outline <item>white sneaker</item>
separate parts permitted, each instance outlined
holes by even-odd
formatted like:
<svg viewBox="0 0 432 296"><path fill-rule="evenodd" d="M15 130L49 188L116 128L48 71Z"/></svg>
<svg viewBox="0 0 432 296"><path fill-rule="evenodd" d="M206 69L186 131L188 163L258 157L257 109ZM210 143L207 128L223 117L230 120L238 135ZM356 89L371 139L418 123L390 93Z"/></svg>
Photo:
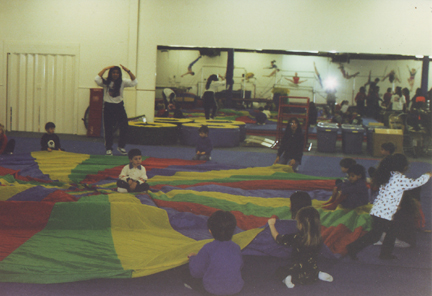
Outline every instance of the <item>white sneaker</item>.
<svg viewBox="0 0 432 296"><path fill-rule="evenodd" d="M409 248L410 246L410 244L404 241L397 239L395 241L395 247L404 248Z"/></svg>
<svg viewBox="0 0 432 296"><path fill-rule="evenodd" d="M126 193L129 191L127 189L118 187L117 190L119 193Z"/></svg>
<svg viewBox="0 0 432 296"><path fill-rule="evenodd" d="M126 150L124 148L118 147L117 146L117 150L123 155L127 155L128 154Z"/></svg>
<svg viewBox="0 0 432 296"><path fill-rule="evenodd" d="M106 155L108 156L112 156L113 155L112 150L106 150Z"/></svg>
<svg viewBox="0 0 432 296"><path fill-rule="evenodd" d="M321 281L332 282L333 280L333 278L330 274L320 271L318 275L318 277Z"/></svg>
<svg viewBox="0 0 432 296"><path fill-rule="evenodd" d="M291 279L292 279L291 275L287 276L282 282L289 288L294 288L295 285L292 283Z"/></svg>

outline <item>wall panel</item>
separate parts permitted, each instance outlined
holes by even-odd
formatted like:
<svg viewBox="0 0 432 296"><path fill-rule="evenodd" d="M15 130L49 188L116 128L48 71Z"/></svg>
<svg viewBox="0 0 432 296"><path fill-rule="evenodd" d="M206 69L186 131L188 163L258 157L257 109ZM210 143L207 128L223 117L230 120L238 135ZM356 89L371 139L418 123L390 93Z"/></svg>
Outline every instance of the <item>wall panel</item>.
<svg viewBox="0 0 432 296"><path fill-rule="evenodd" d="M76 133L76 124L74 124L74 115L76 111L75 100L75 56L70 55L58 54L12 53L8 55L8 79L7 83L8 91L7 96L8 122L10 123L9 130L33 132L44 132L44 127L46 122L51 121L56 123L56 133Z"/></svg>

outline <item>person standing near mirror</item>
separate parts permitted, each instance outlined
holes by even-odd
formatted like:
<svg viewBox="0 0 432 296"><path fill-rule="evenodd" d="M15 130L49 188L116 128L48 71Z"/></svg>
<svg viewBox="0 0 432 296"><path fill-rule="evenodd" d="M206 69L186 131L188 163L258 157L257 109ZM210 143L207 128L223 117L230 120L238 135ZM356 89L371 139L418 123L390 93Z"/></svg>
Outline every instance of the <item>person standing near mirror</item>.
<svg viewBox="0 0 432 296"><path fill-rule="evenodd" d="M112 149L114 134L114 126L117 124L120 130L119 140L117 150L123 155L127 155L127 151L125 150L128 125L128 120L123 101L123 91L125 87L133 87L137 85L137 81L135 75L127 68L120 64L121 67L115 66L108 66L101 70L95 78L96 85L103 87L104 91L104 108L103 106L105 141L106 155L113 155ZM128 73L131 79L123 79L121 68ZM109 70L107 79L102 77L107 70Z"/></svg>
<svg viewBox="0 0 432 296"><path fill-rule="evenodd" d="M202 100L203 98L203 105L206 119L214 119L217 110L217 106L215 97L215 93L217 92L219 87L225 85L225 81L224 83L225 78L224 77L220 75L213 74L208 77L205 88L206 90L203 95ZM210 110L212 110L211 115L210 114Z"/></svg>

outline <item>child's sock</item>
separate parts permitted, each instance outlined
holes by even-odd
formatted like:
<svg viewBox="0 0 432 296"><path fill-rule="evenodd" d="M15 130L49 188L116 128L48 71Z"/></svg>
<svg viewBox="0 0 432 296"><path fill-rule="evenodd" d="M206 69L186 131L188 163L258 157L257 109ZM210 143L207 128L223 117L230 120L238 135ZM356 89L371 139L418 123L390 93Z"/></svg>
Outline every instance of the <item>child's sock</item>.
<svg viewBox="0 0 432 296"><path fill-rule="evenodd" d="M376 245L382 245L383 242L386 234L385 231L381 236L380 240L373 244Z"/></svg>
<svg viewBox="0 0 432 296"><path fill-rule="evenodd" d="M333 277L329 274L325 272L320 271L318 275L318 278L322 281L331 282L333 281Z"/></svg>
<svg viewBox="0 0 432 296"><path fill-rule="evenodd" d="M290 275L286 277L283 281L284 284L289 288L294 288L295 285L291 282L292 276Z"/></svg>

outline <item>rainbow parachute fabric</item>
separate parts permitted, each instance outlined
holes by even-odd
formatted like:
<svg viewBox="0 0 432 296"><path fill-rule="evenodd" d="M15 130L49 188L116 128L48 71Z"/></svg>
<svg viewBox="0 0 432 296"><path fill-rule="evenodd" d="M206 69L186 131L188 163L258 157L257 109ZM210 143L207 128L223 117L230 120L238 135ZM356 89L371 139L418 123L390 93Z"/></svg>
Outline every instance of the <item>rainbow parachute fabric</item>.
<svg viewBox="0 0 432 296"><path fill-rule="evenodd" d="M289 196L296 190L307 190L313 199L313 204L320 212L324 241L333 256L337 257L345 253L345 246L359 237L370 228L369 205L351 211L341 208L331 211L321 209L321 205L329 196L334 183L334 179L309 176L293 173L290 167L281 165L266 167L241 167L216 164L209 162L143 157L143 164L146 168L151 190L147 193L117 193L116 180L123 166L129 162L126 156L111 157L70 153L58 151L50 152L41 151L28 154L1 157L0 176L0 282L51 283L66 282L99 278L127 278L144 276L163 271L187 263L187 254L197 251L211 239L206 227L206 219L216 210L229 210L236 216L238 226L233 239L246 253L282 256L265 227L268 219L274 214L281 219L291 219Z"/></svg>

